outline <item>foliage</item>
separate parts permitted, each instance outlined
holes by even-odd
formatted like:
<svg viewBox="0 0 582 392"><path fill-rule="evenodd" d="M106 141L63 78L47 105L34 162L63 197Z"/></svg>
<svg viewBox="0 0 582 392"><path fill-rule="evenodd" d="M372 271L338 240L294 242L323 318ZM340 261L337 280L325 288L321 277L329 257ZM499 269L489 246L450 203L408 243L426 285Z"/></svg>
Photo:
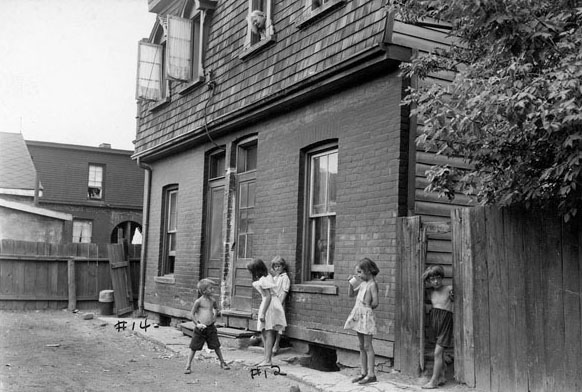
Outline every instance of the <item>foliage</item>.
<svg viewBox="0 0 582 392"><path fill-rule="evenodd" d="M449 21L455 44L448 50L415 57L412 62L402 66L405 76L423 78L438 71L454 71L456 75L452 85L410 89L404 103L413 105L412 113L424 123L424 133L416 140L426 148L444 155L462 157L472 164L473 169L461 171L452 167L434 167L429 174L429 189L452 198L457 191L473 195L483 204L514 205L555 209L567 220L574 216L582 205L582 2L562 0L404 0L392 2L391 6L404 20L415 23L431 20Z"/></svg>

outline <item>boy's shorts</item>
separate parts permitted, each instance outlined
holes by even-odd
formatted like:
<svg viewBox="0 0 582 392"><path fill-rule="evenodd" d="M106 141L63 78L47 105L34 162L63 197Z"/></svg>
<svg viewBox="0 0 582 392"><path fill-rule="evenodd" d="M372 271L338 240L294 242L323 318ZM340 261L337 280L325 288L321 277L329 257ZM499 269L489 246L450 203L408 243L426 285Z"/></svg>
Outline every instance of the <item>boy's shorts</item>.
<svg viewBox="0 0 582 392"><path fill-rule="evenodd" d="M436 344L446 348L447 347L453 347L453 313L449 311L437 308L433 308L430 312L430 318L431 326L435 334L436 338Z"/></svg>
<svg viewBox="0 0 582 392"><path fill-rule="evenodd" d="M216 325L212 324L201 330L195 327L194 330L190 345L190 350L197 351L202 349L205 341L209 349L214 350L220 348L220 343L218 337Z"/></svg>

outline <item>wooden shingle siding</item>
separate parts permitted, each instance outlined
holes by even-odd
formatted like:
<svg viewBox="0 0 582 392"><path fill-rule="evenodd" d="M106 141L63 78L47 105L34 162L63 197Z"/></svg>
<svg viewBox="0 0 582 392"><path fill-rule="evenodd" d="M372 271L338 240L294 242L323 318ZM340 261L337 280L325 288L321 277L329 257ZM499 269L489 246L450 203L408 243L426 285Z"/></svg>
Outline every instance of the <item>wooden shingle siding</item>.
<svg viewBox="0 0 582 392"><path fill-rule="evenodd" d="M386 21L386 14L382 0L349 0L341 7L299 29L294 22L305 10L303 1L273 1L273 17L276 39L274 43L242 61L237 57L243 49L247 26L248 3L232 0L219 3L210 18L210 36L204 66L218 86L207 108L208 122L211 127L214 119L223 117L266 99L285 96L289 90L327 70L331 69L368 49L376 47L382 42ZM139 117L139 129L136 140L136 155L181 136L203 131L204 126L203 109L211 93L204 84L182 95L177 93L183 88L183 83L171 81L171 102L151 112L152 104L142 104ZM172 6L169 13L178 14L181 10L176 6Z"/></svg>

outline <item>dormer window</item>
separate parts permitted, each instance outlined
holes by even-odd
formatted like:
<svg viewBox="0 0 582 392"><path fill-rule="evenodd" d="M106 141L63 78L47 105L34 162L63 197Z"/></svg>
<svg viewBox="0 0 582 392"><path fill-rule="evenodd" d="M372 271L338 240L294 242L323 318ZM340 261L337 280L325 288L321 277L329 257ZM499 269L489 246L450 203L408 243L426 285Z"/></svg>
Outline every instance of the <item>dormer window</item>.
<svg viewBox="0 0 582 392"><path fill-rule="evenodd" d="M272 0L248 0L247 29L247 33L245 39L243 51L239 54L239 58L243 59L256 52L270 43L276 40L272 17Z"/></svg>
<svg viewBox="0 0 582 392"><path fill-rule="evenodd" d="M304 13L294 21L297 28L302 28L321 18L339 8L343 6L346 2L346 0L305 0Z"/></svg>

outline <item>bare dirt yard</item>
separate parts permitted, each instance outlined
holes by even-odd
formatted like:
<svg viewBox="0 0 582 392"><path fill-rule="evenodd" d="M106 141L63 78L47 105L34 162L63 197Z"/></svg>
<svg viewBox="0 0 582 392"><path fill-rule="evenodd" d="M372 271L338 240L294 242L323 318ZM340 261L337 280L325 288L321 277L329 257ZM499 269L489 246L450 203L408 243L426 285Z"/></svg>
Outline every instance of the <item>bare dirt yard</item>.
<svg viewBox="0 0 582 392"><path fill-rule="evenodd" d="M288 391L297 384L302 392L316 392L313 388L286 377L249 377L249 370L239 363L231 363L231 370L222 370L215 360L195 360L192 374L184 374L186 358L128 332L118 332L98 319L84 320L81 315L65 311L0 311L0 391L20 392L39 391L170 391L222 392L233 391Z"/></svg>

